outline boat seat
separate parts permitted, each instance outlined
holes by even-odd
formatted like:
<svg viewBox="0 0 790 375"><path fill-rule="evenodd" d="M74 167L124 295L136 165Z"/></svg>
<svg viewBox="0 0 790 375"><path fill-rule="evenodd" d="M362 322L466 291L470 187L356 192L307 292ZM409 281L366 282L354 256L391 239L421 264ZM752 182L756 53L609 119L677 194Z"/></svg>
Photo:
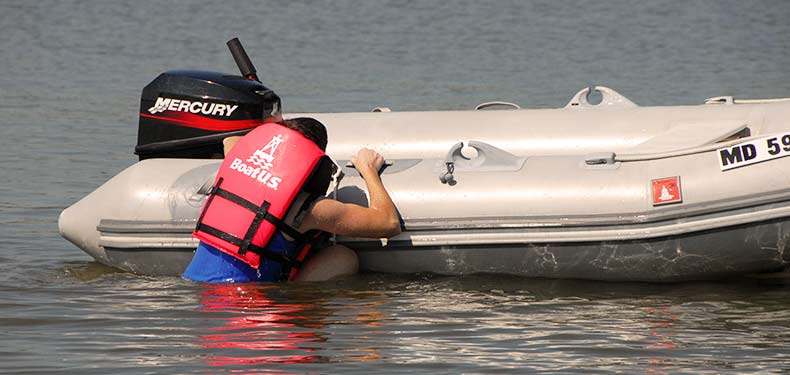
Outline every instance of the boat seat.
<svg viewBox="0 0 790 375"><path fill-rule="evenodd" d="M645 154L687 149L713 144L737 136L747 128L748 124L741 120L737 121L720 121L680 123L676 124L663 133L658 134L639 144L625 150L619 151L623 153Z"/></svg>

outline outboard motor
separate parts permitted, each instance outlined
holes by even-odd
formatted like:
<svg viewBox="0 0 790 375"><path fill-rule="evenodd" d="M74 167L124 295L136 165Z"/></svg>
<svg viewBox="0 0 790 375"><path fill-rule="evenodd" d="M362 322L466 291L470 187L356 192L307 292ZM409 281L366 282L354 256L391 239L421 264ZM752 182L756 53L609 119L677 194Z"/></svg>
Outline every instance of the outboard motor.
<svg viewBox="0 0 790 375"><path fill-rule="evenodd" d="M143 89L141 99L137 144L135 151L140 160L151 158L223 158L222 140L228 136L245 134L262 122L281 120L281 101L277 95L258 81L254 67L238 41L235 37L228 45L241 71L243 76L229 75L217 72L195 71L169 71L161 74Z"/></svg>

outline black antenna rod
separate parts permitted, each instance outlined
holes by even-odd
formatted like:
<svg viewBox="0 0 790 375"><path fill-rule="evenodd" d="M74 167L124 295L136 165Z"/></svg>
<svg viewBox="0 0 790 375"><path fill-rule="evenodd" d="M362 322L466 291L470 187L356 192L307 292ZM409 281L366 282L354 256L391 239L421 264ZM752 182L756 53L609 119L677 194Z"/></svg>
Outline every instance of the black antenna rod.
<svg viewBox="0 0 790 375"><path fill-rule="evenodd" d="M256 70L238 38L233 38L226 43L242 75L248 79L260 82L256 74Z"/></svg>

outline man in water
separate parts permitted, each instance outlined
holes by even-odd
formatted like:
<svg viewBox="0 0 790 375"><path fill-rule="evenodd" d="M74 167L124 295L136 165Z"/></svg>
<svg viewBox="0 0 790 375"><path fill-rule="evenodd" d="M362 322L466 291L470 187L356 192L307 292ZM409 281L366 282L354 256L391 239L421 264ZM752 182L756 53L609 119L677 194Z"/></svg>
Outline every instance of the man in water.
<svg viewBox="0 0 790 375"><path fill-rule="evenodd" d="M302 234L314 229L345 236L379 238L391 237L400 233L401 229L397 211L378 174L384 160L380 154L364 147L352 158L352 162L366 183L369 199L368 207L347 203L324 197L306 203L309 197L299 193L290 207L308 206L302 213L289 211L282 220ZM263 268L255 269L238 258L201 241L193 259L182 276L193 281L216 283L234 283L260 281L282 281L282 273L262 272ZM342 245L336 244L322 249L308 258L292 280L297 281L319 281L356 273L358 269L358 259L354 251ZM327 142L327 134L324 125L312 118L298 118L280 121L280 125L296 131L325 151ZM293 246L294 240L279 230L266 245L267 249L278 251L285 247ZM242 137L229 137L224 142L226 156Z"/></svg>

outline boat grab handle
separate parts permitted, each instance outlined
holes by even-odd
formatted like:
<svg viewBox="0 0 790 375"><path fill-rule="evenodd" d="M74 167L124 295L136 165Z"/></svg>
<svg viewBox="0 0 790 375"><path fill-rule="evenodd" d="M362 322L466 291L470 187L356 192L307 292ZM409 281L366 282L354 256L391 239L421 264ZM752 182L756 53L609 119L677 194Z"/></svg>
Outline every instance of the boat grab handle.
<svg viewBox="0 0 790 375"><path fill-rule="evenodd" d="M760 138L766 136L763 134L752 136L696 147L678 150L663 152L643 154L635 153L617 154L612 152L594 153L585 155L585 163L588 165L611 164L615 162L629 162L655 160L696 154L713 151L723 148L730 147L734 145Z"/></svg>
<svg viewBox="0 0 790 375"><path fill-rule="evenodd" d="M610 88L603 86L589 86L578 91L572 98L564 108L590 108L637 107L637 105L618 92ZM590 94L595 91L599 92L601 95L601 101L597 104L590 103L589 100Z"/></svg>
<svg viewBox="0 0 790 375"><path fill-rule="evenodd" d="M464 142L459 142L453 145L447 152L444 162L445 171L440 174L439 178L442 183L452 186L456 184L454 173L459 171L472 172L511 171L517 171L521 169L526 161L526 157L519 157L499 148L493 146L487 143L478 141L468 141L466 145L476 151L477 155L473 156L467 156L463 154Z"/></svg>
<svg viewBox="0 0 790 375"><path fill-rule="evenodd" d="M521 109L521 107L517 104L509 102L501 101L492 101L490 102L486 102L478 104L474 109L476 110L480 110L491 107L500 106L508 106L517 109Z"/></svg>

